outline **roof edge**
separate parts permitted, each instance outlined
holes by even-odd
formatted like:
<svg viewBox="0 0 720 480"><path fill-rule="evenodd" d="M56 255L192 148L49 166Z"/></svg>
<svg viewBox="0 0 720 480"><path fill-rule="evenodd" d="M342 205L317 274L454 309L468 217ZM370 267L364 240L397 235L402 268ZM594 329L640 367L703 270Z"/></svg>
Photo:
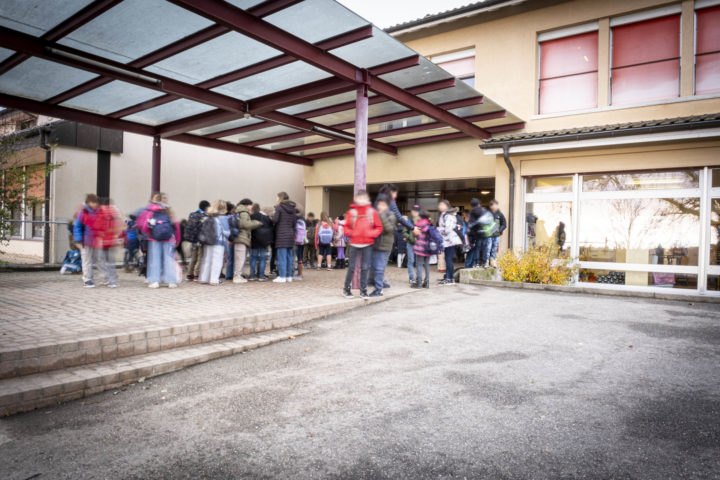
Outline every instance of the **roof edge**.
<svg viewBox="0 0 720 480"><path fill-rule="evenodd" d="M475 15L490 10L496 10L504 7L522 3L527 0L484 0L434 14L429 14L424 17L391 26L384 29L388 34L397 35L421 28L426 28L440 22L447 22L467 16Z"/></svg>

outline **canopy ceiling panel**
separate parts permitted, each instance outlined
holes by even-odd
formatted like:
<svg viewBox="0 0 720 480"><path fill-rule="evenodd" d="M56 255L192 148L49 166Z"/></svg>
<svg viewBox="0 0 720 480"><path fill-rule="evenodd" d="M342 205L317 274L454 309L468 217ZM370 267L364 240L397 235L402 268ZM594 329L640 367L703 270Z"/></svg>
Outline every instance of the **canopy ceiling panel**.
<svg viewBox="0 0 720 480"><path fill-rule="evenodd" d="M522 120L334 0L92 0L4 0L0 2L0 105L137 133L172 138L179 141L307 165L336 151L346 154L353 144L356 92L363 86L369 98L369 148L394 154L400 146L462 137L489 138L493 129L522 129Z"/></svg>

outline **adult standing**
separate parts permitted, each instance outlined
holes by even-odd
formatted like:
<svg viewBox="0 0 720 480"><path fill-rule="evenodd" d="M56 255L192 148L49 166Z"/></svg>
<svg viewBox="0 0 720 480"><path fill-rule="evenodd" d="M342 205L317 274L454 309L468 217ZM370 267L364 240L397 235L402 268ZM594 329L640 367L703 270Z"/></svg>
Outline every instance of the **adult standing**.
<svg viewBox="0 0 720 480"><path fill-rule="evenodd" d="M137 221L138 229L144 233L148 240L148 248L147 281L149 288L159 288L160 282L168 284L168 288L176 288L178 280L177 275L178 268L175 259L175 250L181 239L179 226L173 211L167 203L167 195L161 192L153 194L150 202L139 216Z"/></svg>
<svg viewBox="0 0 720 480"><path fill-rule="evenodd" d="M403 217L397 205L398 188L396 184L388 183L382 186L378 196L383 195L387 197L390 212L395 216L397 222L404 227L412 231L416 234L419 234L419 231L415 230L412 222L407 217ZM389 288L390 284L386 278L383 281L384 288Z"/></svg>
<svg viewBox="0 0 720 480"><path fill-rule="evenodd" d="M454 284L454 257L456 246L461 245L462 241L457 231L457 219L456 210L452 208L448 200L444 199L439 201L438 208L440 215L438 223L438 232L442 235L443 239L444 256L446 265L445 275L444 279L439 283L442 285L450 285Z"/></svg>
<svg viewBox="0 0 720 480"><path fill-rule="evenodd" d="M275 228L275 246L277 250L277 258L278 276L272 282L279 283L292 282L293 278L293 250L295 243L295 225L297 217L295 202L291 201L286 192L281 192L277 194L277 201L273 221Z"/></svg>

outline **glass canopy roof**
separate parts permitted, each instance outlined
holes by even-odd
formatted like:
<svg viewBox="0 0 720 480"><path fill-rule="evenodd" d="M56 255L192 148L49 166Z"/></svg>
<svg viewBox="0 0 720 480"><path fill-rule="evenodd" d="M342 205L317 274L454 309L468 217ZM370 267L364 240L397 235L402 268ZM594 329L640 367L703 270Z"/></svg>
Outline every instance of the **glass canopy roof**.
<svg viewBox="0 0 720 480"><path fill-rule="evenodd" d="M393 154L399 146L464 137L486 138L496 132L523 128L522 120L340 4L333 0L230 0L221 3L198 0L3 0L0 4L0 105L102 126L303 164L352 148L356 115L355 101L359 84L368 86L369 148Z"/></svg>

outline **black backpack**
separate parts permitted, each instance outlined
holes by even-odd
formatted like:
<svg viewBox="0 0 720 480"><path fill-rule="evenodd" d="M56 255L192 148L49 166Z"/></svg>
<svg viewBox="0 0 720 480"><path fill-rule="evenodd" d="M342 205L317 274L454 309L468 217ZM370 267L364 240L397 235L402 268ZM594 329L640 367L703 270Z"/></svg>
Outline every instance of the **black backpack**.
<svg viewBox="0 0 720 480"><path fill-rule="evenodd" d="M217 244L218 240L215 218L213 217L207 217L202 221L200 229L198 236L198 241L203 244L211 246Z"/></svg>
<svg viewBox="0 0 720 480"><path fill-rule="evenodd" d="M184 233L184 239L189 242L194 243L199 242L198 237L203 219L206 217L202 212L195 211L190 214L188 220Z"/></svg>

